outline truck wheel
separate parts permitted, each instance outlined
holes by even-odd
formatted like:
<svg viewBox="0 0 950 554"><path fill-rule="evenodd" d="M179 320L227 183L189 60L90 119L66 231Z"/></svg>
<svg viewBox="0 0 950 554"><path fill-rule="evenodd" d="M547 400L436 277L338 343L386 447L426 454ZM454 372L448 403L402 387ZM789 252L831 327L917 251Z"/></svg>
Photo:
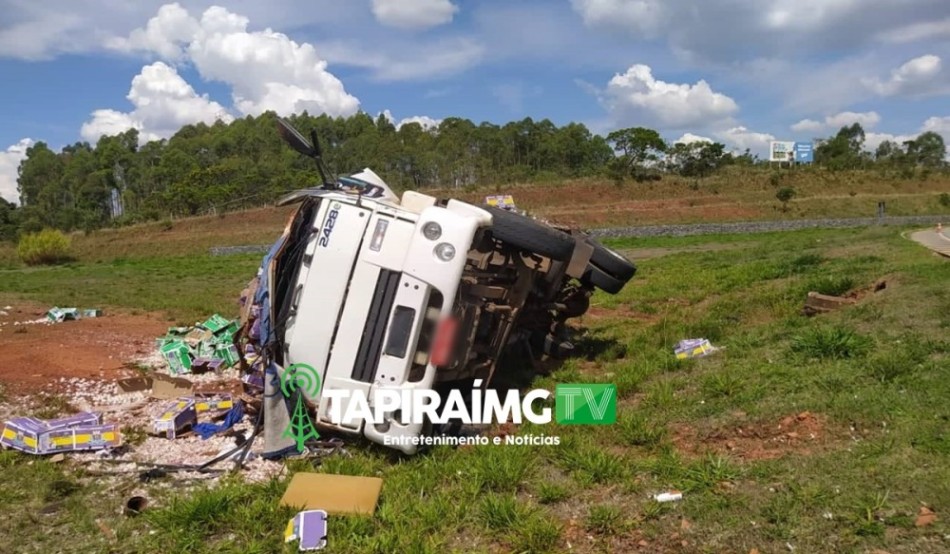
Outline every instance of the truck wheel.
<svg viewBox="0 0 950 554"><path fill-rule="evenodd" d="M600 289L610 294L616 294L623 288L626 282L622 280L619 280L603 271L595 265L589 264L586 271L582 277L581 281Z"/></svg>
<svg viewBox="0 0 950 554"><path fill-rule="evenodd" d="M524 216L491 206L483 207L491 213L493 218L492 233L494 237L517 248L529 251L552 259L556 261L568 261L572 257L575 245L575 239L568 235Z"/></svg>
<svg viewBox="0 0 950 554"><path fill-rule="evenodd" d="M631 279L635 274L637 269L633 262L630 261L612 249L603 245L595 240L591 239L594 249L590 259L590 263L596 266L609 275L625 283Z"/></svg>

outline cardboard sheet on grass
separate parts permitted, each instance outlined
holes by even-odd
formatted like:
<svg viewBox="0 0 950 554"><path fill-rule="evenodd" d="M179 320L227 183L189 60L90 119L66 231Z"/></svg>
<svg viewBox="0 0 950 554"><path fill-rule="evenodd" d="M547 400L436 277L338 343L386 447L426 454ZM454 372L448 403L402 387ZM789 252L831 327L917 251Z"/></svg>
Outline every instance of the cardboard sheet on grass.
<svg viewBox="0 0 950 554"><path fill-rule="evenodd" d="M310 473L301 472L294 475L280 501L280 505L307 510L323 510L332 515L370 515L374 513L382 487L382 479L371 477L361 477L341 475Z"/></svg>

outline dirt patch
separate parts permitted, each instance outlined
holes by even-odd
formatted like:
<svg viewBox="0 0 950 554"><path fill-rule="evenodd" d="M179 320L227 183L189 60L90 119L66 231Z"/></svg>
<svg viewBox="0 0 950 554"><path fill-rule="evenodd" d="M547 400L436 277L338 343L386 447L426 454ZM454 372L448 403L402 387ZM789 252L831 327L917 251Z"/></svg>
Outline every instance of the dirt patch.
<svg viewBox="0 0 950 554"><path fill-rule="evenodd" d="M123 367L130 361L150 354L154 349L154 339L167 329L168 323L156 315L136 315L106 312L102 317L50 324L36 322L44 317L47 308L32 304L17 303L4 315L0 315L0 382L14 395L41 391L56 393L56 382L63 378L77 378L111 380L128 376L133 373Z"/></svg>
<svg viewBox="0 0 950 554"><path fill-rule="evenodd" d="M808 455L826 448L838 438L824 416L807 411L794 415L790 415L773 422L752 422L739 424L728 428L722 428L701 432L692 427L684 426L673 429L673 442L680 451L695 455L710 453L726 453L739 458L749 460L765 460L774 459L793 454Z"/></svg>

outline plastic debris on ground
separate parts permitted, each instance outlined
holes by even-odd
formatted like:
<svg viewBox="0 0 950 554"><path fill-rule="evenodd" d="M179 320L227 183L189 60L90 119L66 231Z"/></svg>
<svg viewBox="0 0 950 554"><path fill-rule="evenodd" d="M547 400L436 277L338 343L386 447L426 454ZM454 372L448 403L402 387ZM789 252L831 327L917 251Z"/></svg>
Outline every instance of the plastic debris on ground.
<svg viewBox="0 0 950 554"><path fill-rule="evenodd" d="M6 421L0 439L0 444L28 453L41 455L84 450L99 450L121 446L122 440L118 426L114 424L103 424L100 413L82 412L76 415L54 420L45 420L29 417L17 417Z"/></svg>
<svg viewBox="0 0 950 554"><path fill-rule="evenodd" d="M677 359L686 359L690 358L703 357L720 350L714 346L706 338L697 338L695 339L686 339L679 341L674 350Z"/></svg>
<svg viewBox="0 0 950 554"><path fill-rule="evenodd" d="M653 496L654 500L660 503L672 502L681 500L683 497L682 493L678 491L670 491L668 492L660 493Z"/></svg>
<svg viewBox="0 0 950 554"><path fill-rule="evenodd" d="M242 419L244 415L243 404L239 401L228 410L221 424L207 423L199 423L193 426L193 431L204 439L207 439L216 434L226 431L232 427Z"/></svg>
<svg viewBox="0 0 950 554"><path fill-rule="evenodd" d="M170 327L165 336L156 339L156 345L169 366L172 374L190 373L219 372L226 368L232 367L239 362L239 354L234 342L234 336L238 329L238 323L216 314L194 327Z"/></svg>
<svg viewBox="0 0 950 554"><path fill-rule="evenodd" d="M303 551L319 550L327 546L327 512L323 510L308 510L297 513L288 523L284 534L285 542L289 543L298 540L298 550Z"/></svg>

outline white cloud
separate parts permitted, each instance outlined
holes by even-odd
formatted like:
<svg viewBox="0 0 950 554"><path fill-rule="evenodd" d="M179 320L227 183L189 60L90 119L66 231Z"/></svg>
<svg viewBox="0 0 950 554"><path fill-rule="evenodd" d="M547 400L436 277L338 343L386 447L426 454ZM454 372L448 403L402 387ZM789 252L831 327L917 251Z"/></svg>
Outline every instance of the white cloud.
<svg viewBox="0 0 950 554"><path fill-rule="evenodd" d="M430 43L400 43L387 48L379 48L373 45L368 45L363 41L334 41L321 44L321 52L331 62L372 70L374 78L381 81L395 81L447 77L461 72L477 64L483 59L485 48L480 44L468 37L449 37Z"/></svg>
<svg viewBox="0 0 950 554"><path fill-rule="evenodd" d="M942 69L942 61L939 56L928 54L910 60L893 70L889 78L885 80L877 78L867 78L862 80L863 84L872 91L882 96L907 95L917 95L935 92Z"/></svg>
<svg viewBox="0 0 950 554"><path fill-rule="evenodd" d="M449 0L372 0L372 10L374 15L379 23L388 26L406 29L423 29L450 23L459 8Z"/></svg>
<svg viewBox="0 0 950 554"><path fill-rule="evenodd" d="M706 142L710 143L714 141L707 137L697 135L688 132L683 134L680 138L674 141L674 144L690 144L696 142Z"/></svg>
<svg viewBox="0 0 950 554"><path fill-rule="evenodd" d="M947 18L946 0L800 0L796 2L762 2L755 0L731 0L727 2L697 2L693 0L570 0L573 8L588 27L598 31L606 31L639 39L662 39L675 52L694 61L713 61L728 64L763 57L783 57L802 59L803 54L832 51L837 53L853 51L894 30Z"/></svg>
<svg viewBox="0 0 950 554"><path fill-rule="evenodd" d="M774 135L767 133L755 132L743 126L736 126L713 134L729 148L729 149L742 152L748 149L754 153L762 153L767 151L770 142L776 139Z"/></svg>
<svg viewBox="0 0 950 554"><path fill-rule="evenodd" d="M113 134L132 128L140 130L142 142L167 137L185 125L200 122L210 124L219 119L229 122L233 119L221 105L209 99L207 95L200 95L171 67L162 62L156 62L142 68L141 72L134 78L127 97L134 107L131 112L124 113L109 109L94 110L91 119L82 126L81 135L85 141L96 142L102 135Z"/></svg>
<svg viewBox="0 0 950 554"><path fill-rule="evenodd" d="M156 15L149 20L145 27L133 30L128 37L112 37L106 41L106 47L125 52L138 51L153 52L165 59L172 60L179 60L184 54L183 45L188 43L197 33L199 29L198 22L189 15L188 11L176 2L161 6Z"/></svg>
<svg viewBox="0 0 950 554"><path fill-rule="evenodd" d="M880 144L887 140L902 145L906 141L914 139L918 135L896 135L888 133L883 133L869 132L865 134L864 149L872 153L874 153Z"/></svg>
<svg viewBox="0 0 950 554"><path fill-rule="evenodd" d="M397 129L408 123L418 123L423 129L427 130L438 129L443 120L432 118L428 116L412 116L400 120L396 125Z"/></svg>
<svg viewBox="0 0 950 554"><path fill-rule="evenodd" d="M17 186L18 174L18 168L21 161L26 158L26 150L35 143L30 138L24 138L17 143L8 147L5 151L0 151L0 195L7 200L15 203L19 203L19 195Z"/></svg>
<svg viewBox="0 0 950 554"><path fill-rule="evenodd" d="M950 138L950 116L944 117L939 117L935 116L927 119L923 124L921 130L923 132L931 131L943 135L948 138Z"/></svg>
<svg viewBox="0 0 950 554"><path fill-rule="evenodd" d="M248 19L219 7L211 7L202 15L199 31L188 47L188 55L203 78L221 81L231 85L235 106L241 113L255 115L271 109L283 115L307 110L312 113L326 113L333 116L348 115L357 112L359 101L345 91L342 82L326 70L327 62L319 57L313 45L306 43L299 44L282 34L268 29L257 32L247 32Z"/></svg>
<svg viewBox="0 0 950 554"><path fill-rule="evenodd" d="M850 125L858 122L865 130L875 127L880 121L880 115L873 111L865 112L854 112L846 111L826 117L825 121L826 125L833 129L839 129L844 126Z"/></svg>
<svg viewBox="0 0 950 554"><path fill-rule="evenodd" d="M103 136L110 136L122 133L132 128L142 131L143 123L131 114L111 109L96 109L91 114L91 119L83 124L80 131L80 135L85 140L95 144ZM148 136L140 135L140 141L145 142L157 137L149 131Z"/></svg>
<svg viewBox="0 0 950 554"><path fill-rule="evenodd" d="M790 126L791 130L797 132L820 132L826 128L825 123L810 119L804 119Z"/></svg>
<svg viewBox="0 0 950 554"><path fill-rule="evenodd" d="M58 54L99 52L103 49L132 48L132 44L122 45L122 40L131 40L130 32L154 15L159 2L153 0L136 2L118 2L114 0L45 0L40 2L25 0L5 0L0 11L0 56L31 60L55 58ZM342 27L354 25L354 21L371 20L371 16L360 2L342 2L338 0L282 0L278 2L256 2L248 0L233 0L229 5L247 15L258 25L280 28L290 26L301 28L311 24ZM210 0L177 0L186 9L198 13L214 3ZM145 34L138 39L152 39ZM136 40L136 49L142 45Z"/></svg>
<svg viewBox="0 0 950 554"><path fill-rule="evenodd" d="M443 120L429 117L424 115L420 116L413 116L401 119L397 122L389 109L381 111L381 115L382 115L395 126L398 131L403 125L410 123L417 123L425 130L430 130L437 129Z"/></svg>
<svg viewBox="0 0 950 554"><path fill-rule="evenodd" d="M738 106L732 98L714 91L705 80L701 80L692 85L665 82L654 78L651 68L646 65L638 64L632 66L623 74L615 74L601 95L601 101L618 123L647 125L676 129L713 126L728 119L738 111Z"/></svg>
<svg viewBox="0 0 950 554"><path fill-rule="evenodd" d="M791 130L797 132L810 132L815 133L829 131L836 131L842 127L850 125L854 123L858 123L866 130L873 128L880 122L880 118L879 114L873 111L865 112L856 112L846 111L824 117L824 121L818 121L810 119L804 119L792 125Z"/></svg>
<svg viewBox="0 0 950 554"><path fill-rule="evenodd" d="M248 31L249 19L219 6L208 8L198 21L176 3L162 7L143 29L134 30L127 39L115 39L109 42L111 47L122 50L145 50L172 61L182 59L191 62L204 79L219 81L230 85L235 109L242 114L256 115L271 109L284 116L306 110L312 113L326 113L334 116L355 114L360 102L346 91L341 81L327 70L327 62L319 56L312 44L295 42L285 35L272 30Z"/></svg>
<svg viewBox="0 0 950 554"><path fill-rule="evenodd" d="M662 25L666 23L670 14L665 3L655 0L571 0L572 6L582 17L585 24L591 27L608 27L640 35L646 38L651 38L656 35Z"/></svg>

